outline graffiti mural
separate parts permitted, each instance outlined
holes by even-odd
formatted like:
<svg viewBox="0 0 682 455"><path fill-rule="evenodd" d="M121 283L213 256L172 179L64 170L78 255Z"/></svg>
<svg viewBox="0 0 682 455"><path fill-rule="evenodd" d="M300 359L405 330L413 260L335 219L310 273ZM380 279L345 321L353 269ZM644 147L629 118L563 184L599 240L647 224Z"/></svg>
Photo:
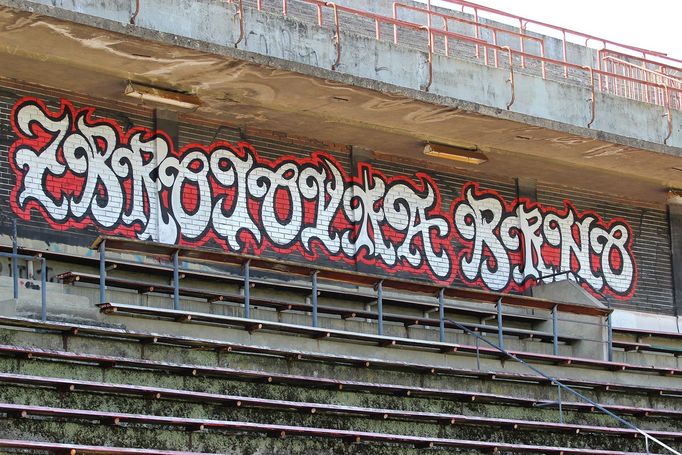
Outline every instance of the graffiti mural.
<svg viewBox="0 0 682 455"><path fill-rule="evenodd" d="M629 225L622 220L614 219L607 223L597 214L589 212L580 212L567 200L563 209L550 208L519 198L508 205L496 192L480 190L477 184L472 183L464 186L461 197L453 202L452 217L456 237L465 245L459 255L458 262L463 280L494 290L522 290L529 281L533 283L545 277L557 278L557 273L566 272L567 277L585 284L589 289L621 296L632 295L636 278L635 262L632 252L632 234Z"/></svg>
<svg viewBox="0 0 682 455"><path fill-rule="evenodd" d="M94 108L77 108L65 100L54 113L39 99L25 98L15 104L11 119L16 141L10 146L9 161L16 180L10 199L12 210L25 221L38 214L57 230L78 229L93 225L101 232L166 243L201 245L212 240L227 251L257 253L268 251L284 254L295 252L312 261L320 257L352 264L358 262L390 272L399 271L445 283L460 282L499 291L517 291L540 280L574 279L590 290L627 299L634 292L637 274L632 248L633 234L625 220L605 221L595 213L580 212L568 201L562 209L548 208L526 200L505 201L495 192L482 190L475 184L464 185L460 196L450 204L441 200L441 193L434 179L423 172L409 176L387 176L368 163L360 163L354 177L331 155L320 151L305 157L284 156L274 161L263 158L249 143L216 142L208 145L191 144L178 151L165 132L136 127L124 131L115 120L97 117Z"/></svg>

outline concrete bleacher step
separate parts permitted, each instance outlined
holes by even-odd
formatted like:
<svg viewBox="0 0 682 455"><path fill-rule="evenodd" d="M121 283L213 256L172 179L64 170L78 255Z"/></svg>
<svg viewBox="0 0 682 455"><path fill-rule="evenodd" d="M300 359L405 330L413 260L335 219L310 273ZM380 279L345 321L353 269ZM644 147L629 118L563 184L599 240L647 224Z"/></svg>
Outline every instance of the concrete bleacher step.
<svg viewBox="0 0 682 455"><path fill-rule="evenodd" d="M128 445L160 448L153 443L162 434L179 445L165 448L234 454L252 444L269 448L271 452L300 453L339 451L360 435L357 445L359 453L418 453L431 445L478 453L483 449L514 453L625 453L642 451L642 441L631 432L620 430L587 407L574 407L567 402L564 416L567 423L560 425L556 408L540 408L532 406L550 402L554 389L546 384L508 383L515 391L513 396L485 389L498 387L501 383L489 376L472 379L436 375L424 370L398 374L359 365L332 365L321 360L311 364L294 356L279 358L257 353L217 352L209 343L207 351L192 349L171 343L170 337L163 344L150 333L134 342L121 330L101 328L98 336L75 330L66 332L32 331L33 322L20 331L4 328L0 333L8 343L0 351L1 384L0 399L9 415L2 437L24 439L29 431L53 436L51 421L66 418L71 429L59 441L120 447ZM634 421L672 443L679 440L678 399L643 396L657 406L632 406L630 395L602 390L598 394L617 411L629 410ZM118 414L118 425L84 422L74 411L91 409ZM252 424L250 432L220 422L201 432L193 431L201 419ZM277 425L297 427L283 439L270 437ZM160 417L180 419L147 426L140 422ZM22 419L22 406L54 408L30 411L42 416L32 417L28 411ZM219 439L227 439L236 449L228 451ZM484 442L484 446L468 446L466 441ZM21 346L20 340L31 340L32 346ZM457 390L457 386L473 386L472 390ZM504 446L504 442L515 441L513 446ZM82 348L99 354L83 353ZM302 368L307 374L293 373ZM352 371L360 377L351 380ZM297 434L309 436L303 440Z"/></svg>
<svg viewBox="0 0 682 455"><path fill-rule="evenodd" d="M0 345L0 354L27 360L41 359L97 366L106 369L117 367L124 368L144 369L193 377L208 377L259 383L351 392L357 392L404 397L416 397L441 399L488 404L534 407L545 407L555 402L549 398L527 397L484 392L480 390L465 390L442 387L432 387L352 380L327 377L290 374L280 372L165 362L116 356L82 354L66 351L51 350L17 346ZM615 412L644 417L652 416L682 418L682 410L610 404L605 404L606 408ZM594 407L587 403L565 400L562 404L564 409L569 410L594 412ZM61 388L70 389L82 387L90 389L92 384L80 384L77 380L66 379L53 382ZM26 383L45 386L50 384L35 377L23 378ZM20 380L11 375L0 374L0 382L4 383ZM166 395L168 391L157 390L149 393ZM225 398L229 403L239 399Z"/></svg>
<svg viewBox="0 0 682 455"><path fill-rule="evenodd" d="M112 276L108 273L105 279L106 285L143 293L155 292L170 295L175 291L172 285L155 280ZM243 294L233 295L223 289L179 286L179 295L205 299L210 302L223 301L231 301L243 304ZM354 289L350 294L348 290L322 284L318 288L318 294L322 297L345 299L352 297L353 301L365 304L375 303L377 297L375 292L368 292ZM135 273L143 272L149 275L165 275L166 280L173 272L171 267L108 259L107 263L110 267ZM310 295L310 284L307 283L250 278L250 284L255 287L290 291L299 297ZM383 296L384 304L410 307L433 311L439 307L435 301L430 302L405 295L391 295L390 293ZM452 304L448 302L445 307L448 312L475 317L482 321L496 317L495 309ZM95 273L68 271L57 275L56 279L67 284L85 283L99 284L100 276ZM296 301L255 298L252 304L273 307L280 309L295 309L309 312L312 306ZM549 316L506 311L502 314L505 321L518 321L532 324L547 321ZM241 286L243 279L240 275L211 272L211 282ZM341 315L356 311L356 317L376 318L376 314L365 311L360 311L349 308L344 312L340 312L343 308L321 306L320 312ZM206 285L206 273L183 269L179 272L182 279L193 278ZM403 323L410 320L406 317L397 321Z"/></svg>
<svg viewBox="0 0 682 455"><path fill-rule="evenodd" d="M107 285L144 293L154 292L168 294L172 294L174 290L173 286L156 282L136 280L107 276ZM243 304L244 300L243 294L234 294L207 289L184 287L179 288L180 295L204 299L209 303L222 302L226 303ZM258 297L251 296L250 303L253 307L265 307L283 311L312 312L312 304L288 300ZM363 309L334 306L318 305L317 310L320 314L339 316L343 319L360 318L374 320L378 319L377 311L368 311ZM438 319L420 316L383 312L383 321L399 323L405 327L418 326L438 327L440 323ZM554 334L543 331L505 326L502 328L504 335L513 336L526 341L531 339L548 342L552 342ZM99 275L77 272L66 272L57 276L63 283L75 283L82 282L95 284L99 282ZM460 323L471 330L479 333L496 334L499 329L494 325L461 321ZM460 307L447 306L448 311L460 314L475 315L483 319L491 317L491 312ZM532 322L545 321L546 317L504 313L504 319ZM558 341L567 344L579 341L578 337L558 335ZM341 291L323 290L318 292L327 295L336 295ZM426 307L432 310L438 306L421 303L421 307ZM457 328L452 323L446 322L445 326L450 329ZM416 303L401 298L400 303ZM374 296L360 296L366 299L377 298ZM292 285L288 284L286 288L290 289ZM391 302L387 297L384 302Z"/></svg>
<svg viewBox="0 0 682 455"><path fill-rule="evenodd" d="M538 453L553 454L584 454L607 455L628 453L621 451L564 447L516 443L494 442L419 436L361 431L273 424L266 424L250 422L202 419L193 419L148 415L115 413L33 406L7 405L0 404L0 411L24 419L34 416L92 421L96 421L103 425L114 426L129 424L136 424L178 427L190 432L202 432L208 430L225 430L235 432L267 434L279 438L303 436L307 437L336 439L354 443L387 443L393 445L408 445L423 449L436 447L441 448L470 449L486 452ZM71 449L71 453L77 453L79 449ZM80 449L84 454L87 450Z"/></svg>
<svg viewBox="0 0 682 455"><path fill-rule="evenodd" d="M490 381L529 384L550 385L546 378L533 374L499 370L483 369L473 369L454 365L449 362L440 364L399 360L389 360L375 356L367 357L352 355L305 351L292 347L287 349L202 338L138 331L70 322L49 321L21 318L0 317L0 326L13 327L60 335L65 347L73 338L89 337L93 339L115 339L122 343L138 343L140 347L159 344L204 352L211 351L218 353L244 354L269 358L277 358L300 362L304 365L308 362L323 363L327 365L360 367L362 370L377 369L393 372L392 377L398 372L405 374L451 376L459 379L466 378L476 378ZM597 391L622 393L631 396L654 396L676 398L682 398L682 387L668 387L652 381L634 384L616 381L616 376L608 380L579 377L558 376L557 379L569 386ZM103 349L99 353L105 352L104 346L97 346Z"/></svg>
<svg viewBox="0 0 682 455"><path fill-rule="evenodd" d="M462 426L482 426L521 431L536 431L541 430L579 434L591 434L637 438L641 436L636 430L618 427L490 417L483 417L471 415L342 405L324 403L281 400L244 396L230 395L155 387L87 381L75 381L58 378L10 374L0 374L0 382L19 386L50 387L62 392L81 392L132 395L155 400L173 400L191 403L217 404L247 409L282 410L295 411L313 415L318 414L371 417L380 420L387 420L425 422ZM205 419L156 416L157 420L153 420L152 416L142 417L136 414L127 413L82 411L21 404L0 403L0 413L23 417L34 415L97 417L103 423L121 423L126 422L151 423L180 426L195 430L207 427L231 427L218 422ZM651 436L664 440L682 441L682 431L671 431L649 430Z"/></svg>
<svg viewBox="0 0 682 455"><path fill-rule="evenodd" d="M193 451L150 450L152 449L131 448L90 445L72 444L53 442L15 439L0 439L0 449L20 450L22 451L29 450L33 453L42 453L46 452L73 455L84 454L99 455L171 455L209 455Z"/></svg>
<svg viewBox="0 0 682 455"><path fill-rule="evenodd" d="M240 327L251 333L263 330L304 336L321 339L334 338L356 342L372 343L382 347L391 346L398 346L444 352L462 352L499 356L503 354L494 348L422 340L409 338L380 336L370 334L288 324L262 320L258 320L199 312L114 303L103 303L98 305L103 313L135 317L151 317L185 323L189 322L229 327ZM660 367L648 365L603 361L579 357L560 356L528 352L512 351L515 356L528 361L577 366L585 366L613 371L637 371L668 375L682 374L682 369L674 367Z"/></svg>
<svg viewBox="0 0 682 455"><path fill-rule="evenodd" d="M243 278L233 270L243 258L197 249L183 251L183 264L179 288L182 307L196 312L237 317L243 316ZM354 282L332 282L339 277L338 271L321 271L329 276L320 279L318 289L320 301L318 305L319 326L345 332L376 334L379 326L376 305L376 291L370 286L377 278L354 273L340 278ZM310 296L310 278L297 269L294 279L275 276L279 273L270 262L260 260L254 269L251 284L257 286L251 294L251 309L253 318L307 328L312 326ZM440 322L435 316L439 299L431 292L437 289L398 280L384 290L383 333L393 338L387 342L417 345L420 340L438 340ZM105 263L113 273L106 272L107 294L115 302L162 308L169 305L174 286L168 284L173 272L166 262L135 262L123 254L122 259L107 256ZM507 349L544 355L553 352L554 335L549 317L548 302L516 296L505 296L502 329ZM492 338L497 336L495 299L488 293L448 289L444 315L473 331ZM98 260L94 257L47 251L43 254L60 263L56 277L66 283L85 283L85 286L64 286L75 295L86 296L94 303L100 295L94 285L99 282ZM558 333L556 352L564 357L582 357L605 358L604 343L599 340L597 323L578 331L570 327ZM167 252L164 246L151 247L146 243L106 237L107 247L124 251L163 257ZM452 343L474 345L476 339L451 322L445 321L445 339ZM560 303L561 311L579 311L594 317L602 310ZM216 272L187 268L205 256L211 264L216 263ZM72 267L77 264L77 268L92 267L90 271L74 271ZM620 366L612 363L614 369Z"/></svg>
<svg viewBox="0 0 682 455"><path fill-rule="evenodd" d="M119 277L107 275L107 286L144 293L153 292L169 295L173 293L173 286L167 284L173 270L169 265L132 262L121 259L107 258L107 267L127 274ZM642 353L642 362L650 363L657 355L682 357L682 346L679 333L662 332L658 334L644 331L614 327L614 334L618 337L612 341L615 348L629 354L627 358L640 364L635 354ZM228 287L221 289L201 287L205 279L205 272L182 269L181 274L182 280L195 280L195 287L181 286L179 295L203 299L209 302L231 302L238 305L243 303L243 295L228 292L232 287L237 286L233 291L237 291L242 279L239 275L216 272L211 272L212 282L221 283ZM291 300L293 296L299 298L309 292L309 283L288 282L252 277L252 284L259 289L288 291L291 295L284 299L265 298L252 296L254 307L272 308L281 311L311 312L311 304ZM504 310L505 334L524 340L537 340L551 342L551 333L519 327L509 327L510 322L525 324L530 327L547 321L548 315L519 313ZM335 315L345 319L355 319L376 320L377 316L375 312L362 309L331 305L319 305L320 315ZM392 314L384 312L384 320L409 327L420 326L437 326L438 320L418 315ZM446 303L446 310L454 315L477 318L481 321L491 320L495 313L493 309L479 308ZM412 307L426 311L435 308L434 304L405 296L394 296L384 294L384 304ZM95 284L99 282L99 274L69 270L58 274L56 278L65 283L84 283ZM320 285L319 292L321 297L335 299L349 296L346 291ZM495 326L469 322L459 319L460 323L475 331L493 334L497 330ZM353 290L353 299L361 303L370 304L376 299L376 294ZM73 255L50 252L50 258L70 264L75 260ZM95 268L98 260L93 257L79 257L77 263ZM143 281L133 279L131 274L141 273L158 279ZM576 342L579 338L563 335L558 339L566 345ZM533 350L533 345L523 344Z"/></svg>

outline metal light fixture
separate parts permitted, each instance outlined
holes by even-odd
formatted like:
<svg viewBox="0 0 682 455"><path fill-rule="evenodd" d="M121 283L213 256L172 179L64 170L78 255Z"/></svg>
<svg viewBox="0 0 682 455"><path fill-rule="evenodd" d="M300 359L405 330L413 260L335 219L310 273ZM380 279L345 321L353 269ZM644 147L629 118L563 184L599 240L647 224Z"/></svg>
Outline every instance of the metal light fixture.
<svg viewBox="0 0 682 455"><path fill-rule="evenodd" d="M424 155L429 156L457 161L476 165L484 163L488 161L487 157L475 147L470 148L426 142L423 153Z"/></svg>
<svg viewBox="0 0 682 455"><path fill-rule="evenodd" d="M125 95L133 98L137 98L144 101L167 105L183 109L194 109L201 105L200 99L197 96L139 84L137 83L129 82L124 92Z"/></svg>

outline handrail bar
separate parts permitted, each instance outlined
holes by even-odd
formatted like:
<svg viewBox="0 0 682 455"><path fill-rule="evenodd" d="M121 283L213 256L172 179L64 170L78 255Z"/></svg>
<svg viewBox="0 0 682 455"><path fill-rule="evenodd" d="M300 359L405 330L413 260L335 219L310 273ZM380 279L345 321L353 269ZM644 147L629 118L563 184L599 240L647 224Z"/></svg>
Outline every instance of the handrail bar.
<svg viewBox="0 0 682 455"><path fill-rule="evenodd" d="M39 255L35 256L20 254L16 252L16 236L13 236L13 241L14 247L12 252L8 253L4 252L0 252L0 257L10 258L12 263L13 279L13 293L14 299L18 299L19 295L18 269L15 263L19 260L23 260L32 262L39 261L41 265L41 283L40 287L41 293L41 321L47 321L47 297L46 293L47 273L47 261L44 257Z"/></svg>
<svg viewBox="0 0 682 455"><path fill-rule="evenodd" d="M509 47L489 43L482 39L460 34L453 32L428 27L403 20L390 17L367 11L340 5L335 6L340 11L354 14L376 20L383 23L401 26L415 30L425 30L429 33L458 39L490 48L505 52L509 52ZM513 51L514 55L524 58L535 59L539 61L585 71L585 67L579 64L540 56L521 51ZM599 69L593 69L595 75L600 75L613 77L654 87L665 89L664 85L653 83L622 75L612 73ZM327 2L323 0L301 0L302 2L322 6L327 6ZM476 4L462 0L443 0L450 2L460 2L472 5ZM682 92L682 89L678 89L671 87L666 88L675 90Z"/></svg>
<svg viewBox="0 0 682 455"><path fill-rule="evenodd" d="M655 65L662 69L667 69L675 71L682 73L682 67L668 65L659 61L651 60L644 57L621 53L616 51L612 49L600 49L597 53L601 55L605 54L616 54L614 55L605 55L615 57L619 56L638 61L643 65Z"/></svg>
<svg viewBox="0 0 682 455"><path fill-rule="evenodd" d="M534 24L554 30L590 40L601 42L605 45L610 44L614 46L648 55L659 57L682 63L682 60L670 57L666 53L647 49L622 43L564 27L558 26L541 21L532 19L522 16L515 15L504 11L465 0L442 0L443 2L488 12L512 19L515 19L530 24Z"/></svg>
<svg viewBox="0 0 682 455"><path fill-rule="evenodd" d="M608 55L603 57L602 56L602 61L610 61L618 63L640 71L652 74L663 79L669 80L676 84L682 84L682 79L648 68L640 66L631 62L615 57L615 56Z"/></svg>
<svg viewBox="0 0 682 455"><path fill-rule="evenodd" d="M679 60L668 58L666 54L626 45L569 29L555 26L473 3L466 0L444 0L450 3L467 7L474 8L477 22L479 9L520 20L520 34L521 51L515 51L506 46L498 46L495 38L492 44L480 38L478 31L479 27L492 28L487 24L476 23L477 36L473 37L450 32L446 25L443 30L432 26L431 17L442 13L430 11L426 26L412 22L323 0L297 0L317 7L318 26L323 26L322 8L333 8L336 28L335 41L337 58L332 66L333 70L337 69L341 58L340 52L339 11L374 21L375 38L380 40L380 24L394 25L394 33L399 26L415 31L427 31L428 79L420 88L427 92L433 81L433 54L438 52L433 45L433 36L442 36L445 40L445 52L449 55L448 37L476 45L476 57L480 46L485 46L486 51L491 48L495 52L494 66L500 68L497 52L505 52L509 53L510 73L508 82L512 82L512 100L507 106L508 110L513 103L514 97L513 73L514 69L513 56L521 59L521 68L525 68L526 59L534 59L542 64L542 77L546 78L545 64L553 64L563 68L564 78L569 77L569 68L582 72L592 68L588 81L580 81L585 85L592 83L593 93L595 79L599 80L598 89L602 91L602 80L604 76L650 88L661 90L666 95L649 98L645 90L637 90L615 95L660 106L667 108L666 116L668 133L663 141L665 145L673 132L670 89L674 91L673 98L682 97L682 88L672 87L603 70L601 66L601 60L597 58L599 68L588 67L567 61L566 33L604 42L604 48L599 51L620 52L605 46L610 44L643 54L643 56L654 56L675 61ZM563 32L563 60L547 58L542 50L540 56L527 53L524 45L525 39L540 39L525 34L525 22L548 27ZM282 0L283 15L286 15L287 0ZM628 53L619 53L626 57L639 58ZM593 112L596 99L591 97ZM239 0L226 0L230 3L235 3ZM506 33L518 33L502 29ZM594 122L594 114L589 125Z"/></svg>
<svg viewBox="0 0 682 455"><path fill-rule="evenodd" d="M429 13L433 16L439 17L443 19L451 20L471 25L475 25L479 27L504 33L521 38L531 40L540 43L544 43L543 39L535 36L529 35L513 30L509 30L491 25L487 24L478 23L472 20L431 10L397 2L394 2L394 6L414 11Z"/></svg>
<svg viewBox="0 0 682 455"><path fill-rule="evenodd" d="M177 252L179 257L197 261L241 265L248 261L251 269L259 269L283 272L296 275L309 277L311 273L317 271L320 279L350 283L354 285L372 287L382 280L383 287L435 296L443 289L446 297L495 303L503 298L505 304L550 310L556 306L563 312L604 316L610 314L610 309L572 303L559 302L522 295L500 293L478 289L434 283L413 279L392 277L322 266L260 256L187 246L144 241L116 236L100 235L89 248L98 250L104 242L108 250L150 255L170 255Z"/></svg>
<svg viewBox="0 0 682 455"><path fill-rule="evenodd" d="M513 360L525 366L535 373L541 376L553 384L557 385L559 391L563 389L589 404L605 414L615 419L622 424L644 436L648 449L648 441L651 440L674 455L682 455L682 454L625 419L608 410L603 406L573 388L562 383L562 382L546 373L540 369L519 358L514 354L508 351L503 347L496 344L484 337L483 337L459 323L448 318L447 321L453 324L466 333L487 344ZM561 411L561 402L559 397L559 406Z"/></svg>

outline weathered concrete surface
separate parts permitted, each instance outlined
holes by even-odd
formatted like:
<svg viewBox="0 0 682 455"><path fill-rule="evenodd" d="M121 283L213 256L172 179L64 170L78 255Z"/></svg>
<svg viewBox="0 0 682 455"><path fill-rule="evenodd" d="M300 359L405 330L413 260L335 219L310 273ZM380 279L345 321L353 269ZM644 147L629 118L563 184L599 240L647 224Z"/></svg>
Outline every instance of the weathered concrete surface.
<svg viewBox="0 0 682 455"><path fill-rule="evenodd" d="M107 411L185 417L273 423L403 434L490 441L513 441L519 443L641 451L642 440L567 432L534 431L477 425L443 425L435 422L387 419L319 412L313 415L292 410L276 410L228 406L221 403L197 403L187 400L149 399L144 397L107 393L90 393L77 389L70 393L48 389L5 385L0 390L0 401L18 404ZM113 384L126 384L281 400L339 404L364 407L446 413L555 422L559 419L557 409L424 396L407 397L389 394L312 387L304 383L287 385L253 382L234 377L196 377L151 370L116 367L0 357L0 370L16 374L75 379ZM0 336L1 343L81 353L92 353L197 365L216 366L267 372L408 385L527 397L539 400L552 400L557 397L554 387L546 385L428 374L245 354L205 351L161 345L144 345L132 342L1 328ZM231 453L348 453L349 444L331 439L289 437L282 439L247 433L235 435L218 430L191 432L178 428L124 424L115 426L77 420L25 419L8 416L1 420L0 437L52 440L120 446ZM605 390L584 390L583 394L601 403L679 410L679 397L663 397L652 394L629 394ZM612 419L599 413L564 410L563 418L569 423L608 426L617 425ZM680 431L682 422L651 416L627 416L633 423L645 429ZM391 454L423 453L411 447L372 444L352 446L352 453ZM583 371L583 377L592 377L590 371Z"/></svg>
<svg viewBox="0 0 682 455"><path fill-rule="evenodd" d="M131 4L123 1L107 2L103 9L99 2L38 2L0 0L0 4L11 6L0 14L6 30L0 35L3 68L10 77L120 101L127 78L199 93L203 105L194 115L209 116L242 125L254 125L367 148L399 159L422 163L424 167L452 168L454 164L423 160L420 145L425 140L480 146L492 159L471 173L523 176L621 194L634 199L661 204L664 188L682 185L682 174L672 168L679 166L681 139L679 117L673 113L674 131L666 147L661 142L668 132L661 107L598 94L596 119L591 129L586 128L591 116L588 89L576 85L547 81L521 73L515 74L516 99L510 111L505 110L511 98L508 72L461 59L434 56L434 80L429 92L421 90L427 79L426 52L342 31L341 61L337 71L329 70L336 57L332 30L245 8L246 37L234 48L239 35L235 6L212 0L197 2L168 2L144 1L135 26L128 25ZM33 11L41 15L29 15L18 11ZM43 45L52 43L48 52Z"/></svg>

